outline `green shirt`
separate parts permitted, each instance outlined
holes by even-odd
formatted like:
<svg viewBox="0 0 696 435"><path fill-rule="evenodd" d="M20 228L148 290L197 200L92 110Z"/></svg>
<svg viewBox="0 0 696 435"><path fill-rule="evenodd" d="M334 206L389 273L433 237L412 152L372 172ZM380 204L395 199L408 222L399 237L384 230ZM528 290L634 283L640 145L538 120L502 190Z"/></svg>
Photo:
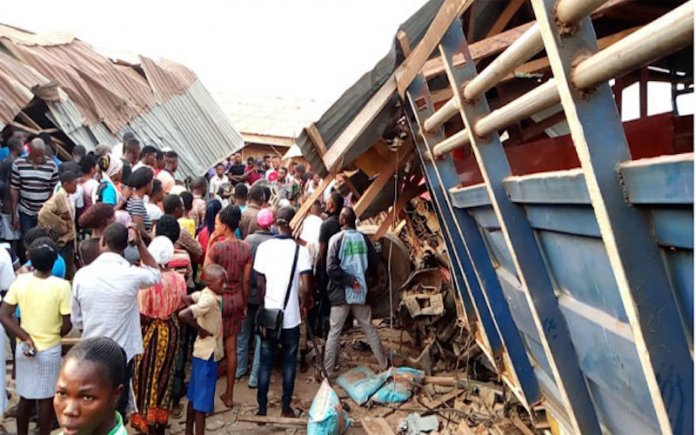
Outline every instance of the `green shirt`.
<svg viewBox="0 0 696 435"><path fill-rule="evenodd" d="M116 419L117 423L116 424L108 433L108 435L128 435L127 431L123 423L123 421L121 415L117 412L115 412ZM61 435L63 435L63 433L61 430Z"/></svg>

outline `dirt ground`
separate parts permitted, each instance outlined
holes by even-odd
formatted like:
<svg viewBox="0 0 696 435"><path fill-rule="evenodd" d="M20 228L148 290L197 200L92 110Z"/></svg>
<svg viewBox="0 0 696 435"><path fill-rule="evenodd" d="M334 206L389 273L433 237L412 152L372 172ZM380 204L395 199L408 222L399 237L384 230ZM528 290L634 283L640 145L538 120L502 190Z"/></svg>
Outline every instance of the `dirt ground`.
<svg viewBox="0 0 696 435"><path fill-rule="evenodd" d="M239 421L240 416L254 415L257 409L256 400L256 390L247 387L247 378L236 382L234 399L235 407L228 410L216 396L214 413L207 417L207 434L272 434L290 433L295 434L306 433L306 425L285 426L274 424L262 426L255 423ZM401 406L401 410L393 411L378 405L369 410L354 403L340 387L336 386L336 391L342 401L350 407L350 417L356 423L346 432L351 435L368 434L360 427L359 420L366 416L383 416L390 428L396 433L400 421L415 410L423 410L422 406L413 398ZM358 365L377 363L369 350L357 350L353 345L365 337L356 330L352 330L343 336L338 375ZM309 370L302 374L298 368L294 393L293 406L303 411L302 416L305 420L313 398L320 385L314 376L314 367L310 366ZM417 350L406 345L404 334L399 331L382 326L378 330L387 351L399 352L403 355L417 355ZM269 393L268 416L279 416L282 391L280 370L277 366L273 371ZM169 434L183 434L185 427L185 417L170 420ZM9 418L2 422L0 433L16 433L16 427L14 418ZM440 416L440 433L456 433L456 423L446 427L446 421ZM9 375L9 362L8 364L8 389L12 394L10 406L16 404L17 398L14 392L14 383ZM221 377L217 384L217 395L225 389L225 378ZM136 433L133 429L128 428L129 433ZM31 424L30 433L35 427Z"/></svg>
<svg viewBox="0 0 696 435"><path fill-rule="evenodd" d="M227 409L217 396L213 414L208 416L206 433L213 434L236 434L245 433L264 434L268 433L279 434L285 432L295 434L306 433L306 426L281 426L271 425L261 426L255 423L237 421L238 415L254 415L257 409L256 400L256 389L249 389L246 377L236 383L234 399L236 406L232 409ZM313 398L320 384L314 379L314 369L312 365L306 373L297 372L294 394L293 406L303 411L302 417L306 417ZM271 385L269 392L269 403L268 416L280 416L280 401L282 393L282 383L280 371L276 366L272 374ZM351 343L344 341L343 360L356 357L368 363L375 363L374 358L369 350L365 352L354 350L350 348ZM169 434L183 434L185 427L185 416L179 419L170 419L170 425ZM16 433L16 422L14 418L8 418L1 422L0 433ZM7 380L8 390L12 395L9 406L15 405L18 399L14 391L14 382L9 375L12 362L8 361L8 367ZM222 376L217 383L216 395L224 391L226 379ZM355 418L354 414L363 415L358 406L347 399L351 407L351 417ZM353 435L366 434L361 428L351 427L347 433ZM35 426L32 422L30 426L30 432L35 432ZM340 372L351 368L354 364L347 367L342 367ZM129 427L129 433L138 433ZM341 389L339 395L346 396ZM346 355L346 351L351 353L350 357ZM385 347L390 347L389 343L385 343ZM381 333L387 335L382 328ZM61 433L57 429L54 434Z"/></svg>

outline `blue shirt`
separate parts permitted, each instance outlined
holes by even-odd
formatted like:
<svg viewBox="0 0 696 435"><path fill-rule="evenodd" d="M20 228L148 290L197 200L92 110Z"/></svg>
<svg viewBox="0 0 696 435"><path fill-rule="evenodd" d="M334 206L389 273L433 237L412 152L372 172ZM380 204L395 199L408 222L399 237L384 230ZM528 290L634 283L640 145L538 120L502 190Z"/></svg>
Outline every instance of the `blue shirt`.
<svg viewBox="0 0 696 435"><path fill-rule="evenodd" d="M101 195L102 199L102 202L113 206L117 205L118 199L118 195L115 186L109 182L105 182L105 186L103 190Z"/></svg>
<svg viewBox="0 0 696 435"><path fill-rule="evenodd" d="M51 274L56 277L63 279L65 278L66 270L66 265L65 261L61 255L59 254L55 262L54 262ZM31 261L28 261L23 265L33 271L33 267Z"/></svg>

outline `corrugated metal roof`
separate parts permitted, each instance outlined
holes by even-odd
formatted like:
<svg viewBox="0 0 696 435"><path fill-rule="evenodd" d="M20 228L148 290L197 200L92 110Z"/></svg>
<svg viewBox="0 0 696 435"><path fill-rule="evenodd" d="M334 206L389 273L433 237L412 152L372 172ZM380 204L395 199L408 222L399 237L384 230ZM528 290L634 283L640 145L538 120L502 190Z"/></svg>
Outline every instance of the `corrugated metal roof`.
<svg viewBox="0 0 696 435"><path fill-rule="evenodd" d="M330 102L305 99L273 97L258 95L250 95L238 93L216 93L215 97L225 113L241 134L261 135L266 136L296 139L306 125L319 117L324 110L329 106Z"/></svg>
<svg viewBox="0 0 696 435"><path fill-rule="evenodd" d="M50 112L45 115L74 142L93 149L97 144L116 145L125 132L131 131L146 144L170 148L180 155L180 176L196 176L204 173L212 163L228 155L243 145L243 139L193 72L184 66L171 61L140 57L141 65L130 65L125 62L113 62L97 52L86 43L63 34L45 36L37 35L0 24L0 128L12 121L17 114L34 96L33 88L37 85L43 86L42 90L35 93L47 103ZM50 88L52 82L56 84L55 89Z"/></svg>

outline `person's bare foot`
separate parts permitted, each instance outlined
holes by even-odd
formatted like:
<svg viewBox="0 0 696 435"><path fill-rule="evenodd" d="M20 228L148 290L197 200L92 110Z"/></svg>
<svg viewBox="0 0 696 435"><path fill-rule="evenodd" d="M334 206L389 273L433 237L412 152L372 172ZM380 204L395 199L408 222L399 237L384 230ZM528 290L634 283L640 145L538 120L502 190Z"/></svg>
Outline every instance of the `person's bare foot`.
<svg viewBox="0 0 696 435"><path fill-rule="evenodd" d="M234 405L232 398L229 398L226 393L224 393L219 396L219 397L223 403L228 409L232 409Z"/></svg>

